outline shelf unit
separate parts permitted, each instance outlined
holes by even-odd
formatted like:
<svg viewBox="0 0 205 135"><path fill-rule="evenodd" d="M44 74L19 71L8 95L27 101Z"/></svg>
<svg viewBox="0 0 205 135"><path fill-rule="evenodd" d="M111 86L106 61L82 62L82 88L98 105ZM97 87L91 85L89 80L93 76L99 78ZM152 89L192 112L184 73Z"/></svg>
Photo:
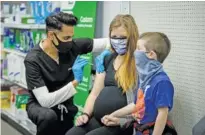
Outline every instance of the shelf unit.
<svg viewBox="0 0 205 135"><path fill-rule="evenodd" d="M0 14L1 18L5 18L14 17L16 15L14 14L10 14L6 13L8 14L2 13ZM31 17L33 15L27 14L19 14L19 16L24 17Z"/></svg>
<svg viewBox="0 0 205 135"><path fill-rule="evenodd" d="M11 109L7 110L6 109L2 109L0 110L1 112L1 118L6 121L11 125L22 133L24 134L31 135L35 135L36 133L36 126L27 118L26 118L23 120L18 119L16 115L13 113L12 113Z"/></svg>
<svg viewBox="0 0 205 135"><path fill-rule="evenodd" d="M5 48L2 50L8 53L12 53L19 56L25 57L26 55L27 54L19 51L18 51L10 49Z"/></svg>
<svg viewBox="0 0 205 135"><path fill-rule="evenodd" d="M10 23L2 23L2 28L7 27L5 28L9 28L24 29L45 29L46 28L45 24L16 24L12 23L14 24Z"/></svg>
<svg viewBox="0 0 205 135"><path fill-rule="evenodd" d="M14 81L10 80L7 76L3 76L3 79L7 80L14 83L15 84L16 84L26 89L27 89L27 86L26 85L19 82Z"/></svg>

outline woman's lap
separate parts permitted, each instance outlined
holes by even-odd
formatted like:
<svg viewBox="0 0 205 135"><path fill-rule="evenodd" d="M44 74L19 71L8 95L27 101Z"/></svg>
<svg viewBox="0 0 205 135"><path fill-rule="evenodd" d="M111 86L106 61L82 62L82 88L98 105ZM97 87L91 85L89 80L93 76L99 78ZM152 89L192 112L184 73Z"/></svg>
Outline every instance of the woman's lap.
<svg viewBox="0 0 205 135"><path fill-rule="evenodd" d="M108 127L104 126L98 121L93 117L92 117L88 123L84 125L80 126L75 126L69 130L66 134L67 135L132 135L132 131L133 131L132 129L128 129L125 131L124 131L118 126L112 127Z"/></svg>
<svg viewBox="0 0 205 135"><path fill-rule="evenodd" d="M91 131L102 126L100 122L99 122L93 117L92 117L87 124L80 126L75 126L69 130L66 134L67 135L84 135L90 131Z"/></svg>

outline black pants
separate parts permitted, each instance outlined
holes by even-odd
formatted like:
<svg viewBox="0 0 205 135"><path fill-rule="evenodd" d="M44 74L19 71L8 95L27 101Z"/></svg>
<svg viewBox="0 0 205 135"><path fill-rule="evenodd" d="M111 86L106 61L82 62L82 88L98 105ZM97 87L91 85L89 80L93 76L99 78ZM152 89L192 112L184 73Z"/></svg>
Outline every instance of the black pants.
<svg viewBox="0 0 205 135"><path fill-rule="evenodd" d="M28 116L31 121L37 126L37 135L65 135L66 131L73 127L74 124L73 123L74 117L77 112L77 107L73 106L68 107L68 113L65 113L64 111L63 119L65 120L61 121L61 111L56 107L50 109L50 108L41 107L38 103L33 103L29 105L28 104L27 110Z"/></svg>
<svg viewBox="0 0 205 135"><path fill-rule="evenodd" d="M67 135L132 135L133 133L133 129L132 127L127 129L126 130L126 131L123 130L119 127L121 126L109 127L105 126L100 122L93 117L92 117L88 123L84 125L80 126L75 126L69 130L66 134Z"/></svg>

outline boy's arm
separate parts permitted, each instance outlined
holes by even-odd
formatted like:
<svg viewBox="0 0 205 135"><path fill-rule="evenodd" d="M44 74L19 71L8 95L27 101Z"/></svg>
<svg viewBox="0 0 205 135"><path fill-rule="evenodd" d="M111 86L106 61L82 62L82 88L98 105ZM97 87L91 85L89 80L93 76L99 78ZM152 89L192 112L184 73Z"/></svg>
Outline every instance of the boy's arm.
<svg viewBox="0 0 205 135"><path fill-rule="evenodd" d="M165 127L168 115L168 108L166 107L162 108L160 108L158 109L158 113L154 128L153 134L151 135L162 135L163 132Z"/></svg>
<svg viewBox="0 0 205 135"><path fill-rule="evenodd" d="M120 117L119 118L130 114L134 111L135 107L135 104L133 103L130 104L116 111L109 115L116 117Z"/></svg>
<svg viewBox="0 0 205 135"><path fill-rule="evenodd" d="M165 127L168 115L168 112L172 109L173 105L174 88L171 82L172 81L164 80L160 82L159 82L156 87L157 88L156 93L155 101L155 105L158 109L158 114L155 123L154 132L153 130L153 135L161 135L163 133L164 127Z"/></svg>

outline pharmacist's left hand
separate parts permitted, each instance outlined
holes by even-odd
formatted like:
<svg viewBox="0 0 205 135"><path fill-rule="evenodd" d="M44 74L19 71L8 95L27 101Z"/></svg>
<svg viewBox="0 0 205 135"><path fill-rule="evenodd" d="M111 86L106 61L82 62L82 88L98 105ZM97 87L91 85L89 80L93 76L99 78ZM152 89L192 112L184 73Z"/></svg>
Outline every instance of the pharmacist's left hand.
<svg viewBox="0 0 205 135"><path fill-rule="evenodd" d="M75 61L73 66L72 69L74 76L75 80L79 83L82 81L83 75L83 70L84 66L88 63L88 60L85 59L80 57L81 56L78 56Z"/></svg>
<svg viewBox="0 0 205 135"><path fill-rule="evenodd" d="M101 120L102 123L107 126L116 126L120 125L120 119L111 115L105 115Z"/></svg>

